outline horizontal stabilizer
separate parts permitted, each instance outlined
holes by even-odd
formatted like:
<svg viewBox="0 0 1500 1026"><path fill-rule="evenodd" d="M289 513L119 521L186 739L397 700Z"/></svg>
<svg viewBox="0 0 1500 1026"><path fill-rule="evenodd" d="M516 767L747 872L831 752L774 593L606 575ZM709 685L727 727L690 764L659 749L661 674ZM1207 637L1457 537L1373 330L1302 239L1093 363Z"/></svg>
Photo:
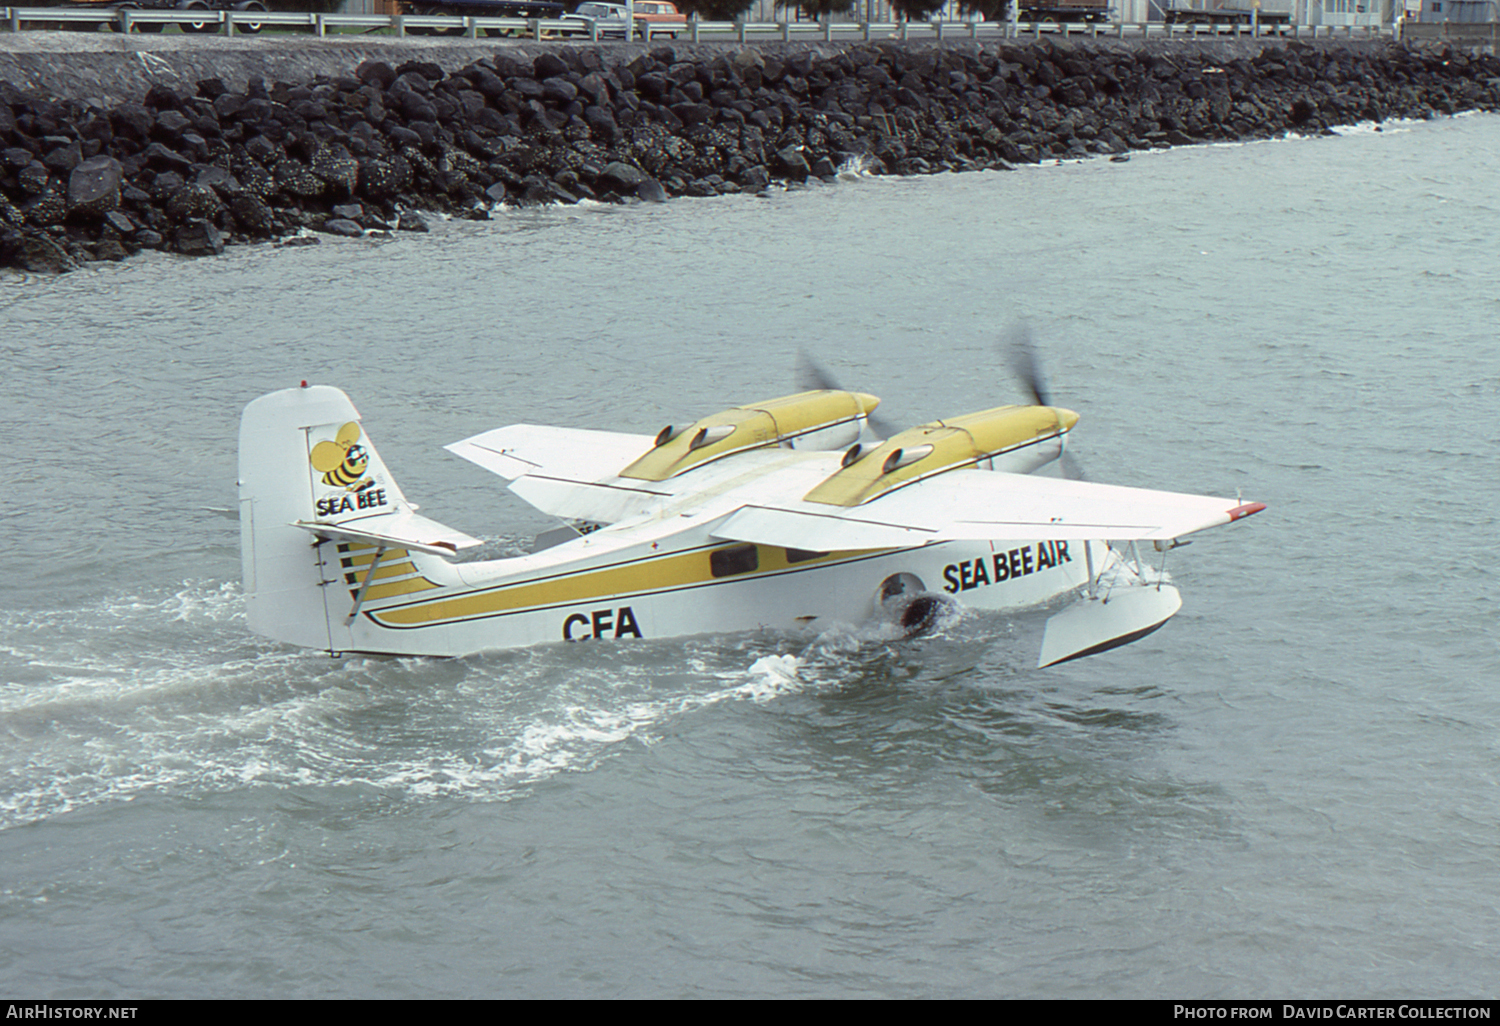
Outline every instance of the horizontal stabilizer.
<svg viewBox="0 0 1500 1026"><path fill-rule="evenodd" d="M518 424L485 432L446 446L447 450L507 479L513 479L529 474L548 474L584 481L594 481L613 477L654 445L653 436L580 429Z"/></svg>
<svg viewBox="0 0 1500 1026"><path fill-rule="evenodd" d="M293 525L324 539L335 539L383 547L403 547L438 556L452 556L459 550L481 545L479 540L415 513L407 512L393 512L339 522L297 521Z"/></svg>
<svg viewBox="0 0 1500 1026"><path fill-rule="evenodd" d="M577 519L609 524L634 517L670 497L641 482L629 482L621 478L609 483L591 483L583 481L561 479L543 475L525 475L511 484L511 491L540 511L566 519Z"/></svg>

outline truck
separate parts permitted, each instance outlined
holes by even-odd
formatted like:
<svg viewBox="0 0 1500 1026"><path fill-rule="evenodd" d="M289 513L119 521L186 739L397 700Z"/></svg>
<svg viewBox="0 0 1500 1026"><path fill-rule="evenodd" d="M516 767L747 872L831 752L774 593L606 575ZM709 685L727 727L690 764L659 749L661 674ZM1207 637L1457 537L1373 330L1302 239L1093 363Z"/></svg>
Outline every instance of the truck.
<svg viewBox="0 0 1500 1026"><path fill-rule="evenodd" d="M566 11L566 4L552 0L400 0L400 12L405 15L434 16L464 16L542 19L559 19ZM462 34L462 28L436 29L407 28L412 34ZM503 30L488 28L484 31L491 36L500 35Z"/></svg>
<svg viewBox="0 0 1500 1026"><path fill-rule="evenodd" d="M1025 23L1064 24L1091 23L1102 23L1110 21L1113 13L1108 0L1017 0L1015 7L1015 21Z"/></svg>

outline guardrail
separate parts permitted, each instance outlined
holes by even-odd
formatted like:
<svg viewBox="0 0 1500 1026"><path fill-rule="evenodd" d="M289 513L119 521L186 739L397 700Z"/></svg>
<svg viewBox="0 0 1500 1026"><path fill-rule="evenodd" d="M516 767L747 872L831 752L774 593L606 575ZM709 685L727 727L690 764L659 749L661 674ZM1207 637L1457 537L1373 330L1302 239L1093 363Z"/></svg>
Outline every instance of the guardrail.
<svg viewBox="0 0 1500 1026"><path fill-rule="evenodd" d="M1481 45L1500 46L1500 22L1432 22L1424 23L1407 21L1401 25L1401 38L1405 40L1426 41L1443 41L1469 45Z"/></svg>
<svg viewBox="0 0 1500 1026"><path fill-rule="evenodd" d="M12 32L64 24L106 26L120 32L138 31L143 26L158 26L153 32L174 24L194 33L256 33L267 27L307 31L318 37L351 30L390 31L397 36L419 34L473 39L482 36L508 36L541 40L571 39L601 42L593 25L585 27L575 20L467 16L328 14L305 12L116 9L0 7L0 22ZM811 38L829 41L838 38L921 40L976 40L982 38L1038 38L1047 34L1156 38L1218 36L1365 37L1392 33L1392 26L1315 26L1179 25L1116 22L1030 23L950 21L914 22L713 22L691 19L684 28L637 23L651 38L684 35L693 42ZM1493 38L1492 26L1475 24L1475 29L1492 29L1483 38ZM1410 37L1412 22L1405 26Z"/></svg>

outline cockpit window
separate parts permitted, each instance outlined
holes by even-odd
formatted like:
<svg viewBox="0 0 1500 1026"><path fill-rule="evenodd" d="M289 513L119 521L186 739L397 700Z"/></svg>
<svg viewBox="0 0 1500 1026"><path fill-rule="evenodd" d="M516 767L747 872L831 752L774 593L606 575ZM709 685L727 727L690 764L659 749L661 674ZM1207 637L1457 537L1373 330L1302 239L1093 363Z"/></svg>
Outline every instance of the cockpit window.
<svg viewBox="0 0 1500 1026"><path fill-rule="evenodd" d="M758 569L758 548L754 545L740 545L715 550L710 553L710 569L713 577L720 578L754 571Z"/></svg>

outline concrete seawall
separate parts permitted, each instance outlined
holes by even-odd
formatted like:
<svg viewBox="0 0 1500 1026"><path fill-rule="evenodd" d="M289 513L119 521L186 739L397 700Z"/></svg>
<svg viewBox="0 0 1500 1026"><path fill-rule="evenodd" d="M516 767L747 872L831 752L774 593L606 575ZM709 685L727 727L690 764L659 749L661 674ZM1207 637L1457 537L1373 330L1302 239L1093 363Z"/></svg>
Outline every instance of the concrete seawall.
<svg viewBox="0 0 1500 1026"><path fill-rule="evenodd" d="M0 78L25 91L58 98L90 101L102 107L141 99L153 85L162 84L193 92L196 82L217 76L230 89L242 92L253 78L301 84L321 75L348 74L365 60L383 60L397 65L408 60L430 61L451 72L506 48L503 41L349 35L316 39L306 35L223 36L118 34L113 32L32 32L0 34ZM538 52L549 47L534 44L530 50Z"/></svg>
<svg viewBox="0 0 1500 1026"><path fill-rule="evenodd" d="M348 74L367 59L399 64L413 60L432 63L450 73L502 51L520 60L570 47L567 43L362 35L327 36L319 39L304 35L229 36L176 34L150 35L107 32L33 32L0 34L0 78L25 91L56 98L84 100L100 107L142 98L154 84L190 89L196 82L217 76L231 90L242 91L253 79L305 83L320 75ZM1165 52L1208 53L1225 59L1256 55L1265 45L1281 45L1278 40L1227 37L1125 40L1111 45ZM794 52L832 54L863 46L856 43L778 42L762 41L748 47L774 57ZM683 60L706 61L747 47L725 41L694 44L672 41L671 48ZM616 42L595 48L606 66L626 64L663 43ZM1310 45L1345 49L1378 48L1388 45L1384 39L1325 40ZM962 47L964 43L911 42L910 48ZM1014 45L1029 46L1030 40L1018 39Z"/></svg>
<svg viewBox="0 0 1500 1026"><path fill-rule="evenodd" d="M852 161L875 173L910 174L1006 167L1048 159L1124 154L1133 149L1324 131L1334 124L1500 109L1500 60L1442 47L1413 49L1382 41L1304 43L1261 40L1115 42L1050 39L1006 44L707 44L583 46L423 39L161 36L27 32L0 38L0 265L43 272L157 247L195 255L309 228L338 233L419 225L418 208L484 218L491 205L707 196L826 176Z"/></svg>

